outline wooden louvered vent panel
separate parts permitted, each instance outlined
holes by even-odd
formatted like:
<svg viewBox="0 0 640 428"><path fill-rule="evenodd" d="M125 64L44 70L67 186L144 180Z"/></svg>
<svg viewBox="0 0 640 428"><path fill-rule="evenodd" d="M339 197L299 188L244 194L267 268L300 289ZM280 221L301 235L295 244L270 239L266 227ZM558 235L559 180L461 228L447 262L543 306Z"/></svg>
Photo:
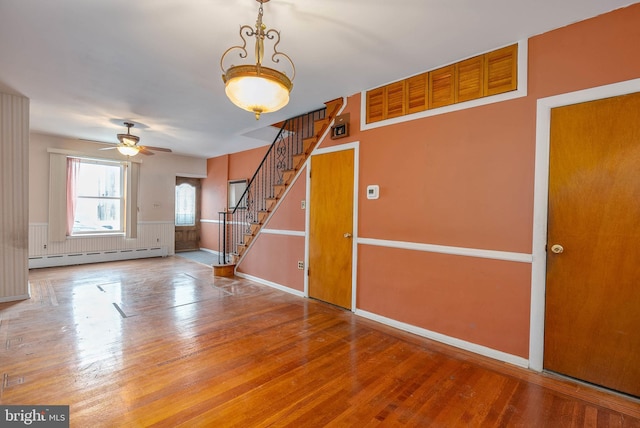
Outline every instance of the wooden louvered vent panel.
<svg viewBox="0 0 640 428"><path fill-rule="evenodd" d="M511 91L517 89L518 44L516 44L443 67L371 90L366 92L366 124L419 112L429 109L437 108Z"/></svg>
<svg viewBox="0 0 640 428"><path fill-rule="evenodd" d="M386 119L397 117L405 115L405 81L401 81L399 82L393 83L386 86Z"/></svg>
<svg viewBox="0 0 640 428"><path fill-rule="evenodd" d="M370 123L378 121L385 119L384 114L384 104L385 88L379 88L367 92L366 109L366 123Z"/></svg>
<svg viewBox="0 0 640 428"><path fill-rule="evenodd" d="M407 105L406 114L414 113L426 110L428 106L428 73L424 73L417 76L412 77L406 80Z"/></svg>
<svg viewBox="0 0 640 428"><path fill-rule="evenodd" d="M456 81L455 72L455 64L429 72L429 108L435 108L449 105L455 103L455 85Z"/></svg>
<svg viewBox="0 0 640 428"><path fill-rule="evenodd" d="M486 68L487 80L485 91L485 95L493 95L506 92L517 89L517 45L513 45L485 54L486 58Z"/></svg>
<svg viewBox="0 0 640 428"><path fill-rule="evenodd" d="M484 81L483 77L484 71L484 56L479 56L461 62L456 64L458 70L457 77L458 80L456 96L456 102L461 102L481 98L484 96Z"/></svg>

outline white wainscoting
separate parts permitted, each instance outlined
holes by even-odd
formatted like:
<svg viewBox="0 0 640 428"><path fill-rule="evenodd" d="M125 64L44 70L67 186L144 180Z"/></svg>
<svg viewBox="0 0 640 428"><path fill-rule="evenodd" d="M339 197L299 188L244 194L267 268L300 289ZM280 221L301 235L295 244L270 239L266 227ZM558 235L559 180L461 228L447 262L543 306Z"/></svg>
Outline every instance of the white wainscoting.
<svg viewBox="0 0 640 428"><path fill-rule="evenodd" d="M70 265L109 261L165 256L174 254L175 242L175 227L173 222L138 222L138 237L134 239L128 239L121 235L67 237L66 241L56 242L48 242L48 225L44 223L30 223L29 228L29 269L35 268Z"/></svg>

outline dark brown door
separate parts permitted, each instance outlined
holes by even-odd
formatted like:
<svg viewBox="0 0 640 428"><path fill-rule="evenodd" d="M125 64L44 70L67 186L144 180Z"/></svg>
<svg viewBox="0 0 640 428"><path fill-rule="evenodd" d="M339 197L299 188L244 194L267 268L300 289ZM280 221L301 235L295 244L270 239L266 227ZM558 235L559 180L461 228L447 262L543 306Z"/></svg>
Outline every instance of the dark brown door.
<svg viewBox="0 0 640 428"><path fill-rule="evenodd" d="M175 239L175 252L183 251L198 250L200 243L200 205L201 183L201 179L192 178L176 177L176 206L175 210L176 214ZM188 197L184 196L191 193L193 192L193 201Z"/></svg>
<svg viewBox="0 0 640 428"><path fill-rule="evenodd" d="M309 267L309 296L351 310L352 302L352 268L354 176L354 150L343 150L341 151L311 156L310 209Z"/></svg>
<svg viewBox="0 0 640 428"><path fill-rule="evenodd" d="M550 159L544 363L545 369L640 397L640 94L632 94L553 109L551 113L551 132Z"/></svg>

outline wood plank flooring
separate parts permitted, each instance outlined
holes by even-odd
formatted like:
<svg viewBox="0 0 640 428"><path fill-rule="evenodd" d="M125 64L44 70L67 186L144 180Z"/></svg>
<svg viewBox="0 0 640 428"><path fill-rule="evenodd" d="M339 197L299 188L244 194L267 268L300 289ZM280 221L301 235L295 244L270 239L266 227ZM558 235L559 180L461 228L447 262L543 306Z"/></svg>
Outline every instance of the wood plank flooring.
<svg viewBox="0 0 640 428"><path fill-rule="evenodd" d="M0 304L0 404L70 405L71 426L78 427L265 427L270 426L317 427L419 426L448 427L640 427L640 401L488 359L380 325L324 303L297 297L243 279L212 277L210 267L179 257L160 258L30 271L31 300Z"/></svg>

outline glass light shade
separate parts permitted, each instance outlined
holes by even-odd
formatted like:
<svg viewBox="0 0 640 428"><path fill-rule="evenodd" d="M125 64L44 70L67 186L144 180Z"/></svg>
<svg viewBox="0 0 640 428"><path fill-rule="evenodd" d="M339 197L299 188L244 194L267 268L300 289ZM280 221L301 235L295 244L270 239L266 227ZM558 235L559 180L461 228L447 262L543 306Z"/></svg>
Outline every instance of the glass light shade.
<svg viewBox="0 0 640 428"><path fill-rule="evenodd" d="M134 156L139 152L139 148L135 146L121 145L117 145L117 150L122 154L128 156Z"/></svg>
<svg viewBox="0 0 640 428"><path fill-rule="evenodd" d="M259 119L260 114L277 111L286 105L289 101L289 96L292 86L291 81L281 72L265 67L261 67L259 74L256 66L237 66L229 68L223 77L225 84L225 91L228 98L237 106L245 110L250 111L255 113L257 119Z"/></svg>

